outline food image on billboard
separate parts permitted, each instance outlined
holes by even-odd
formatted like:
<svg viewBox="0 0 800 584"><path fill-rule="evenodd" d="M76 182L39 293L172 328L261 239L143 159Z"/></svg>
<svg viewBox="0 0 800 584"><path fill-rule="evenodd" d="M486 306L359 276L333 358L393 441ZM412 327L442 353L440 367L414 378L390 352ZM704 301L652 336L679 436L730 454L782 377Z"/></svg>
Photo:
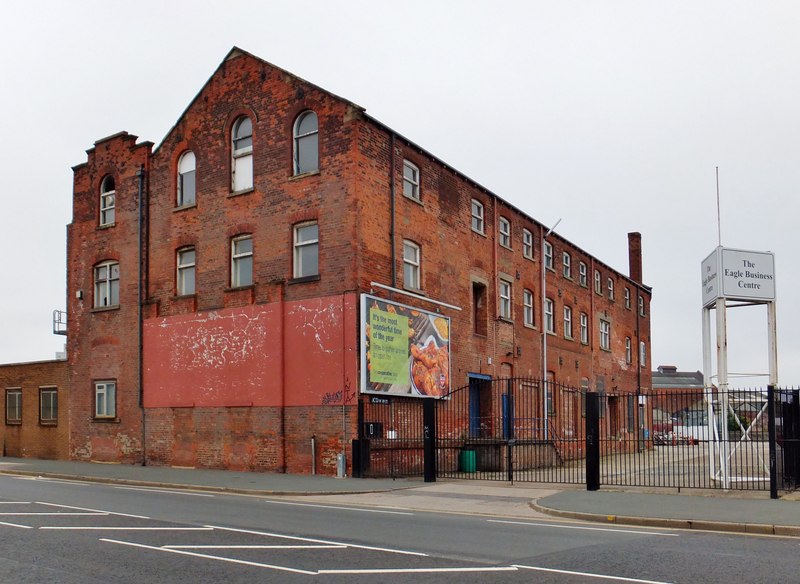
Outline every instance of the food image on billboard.
<svg viewBox="0 0 800 584"><path fill-rule="evenodd" d="M450 390L450 319L441 315L402 304L389 301L365 294L361 298L361 392L438 398L448 394Z"/></svg>

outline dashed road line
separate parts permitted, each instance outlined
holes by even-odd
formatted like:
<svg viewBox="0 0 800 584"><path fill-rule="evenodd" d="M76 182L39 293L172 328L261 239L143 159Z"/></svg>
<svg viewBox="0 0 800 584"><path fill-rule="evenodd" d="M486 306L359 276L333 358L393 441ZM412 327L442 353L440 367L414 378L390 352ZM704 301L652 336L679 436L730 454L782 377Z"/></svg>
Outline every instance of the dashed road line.
<svg viewBox="0 0 800 584"><path fill-rule="evenodd" d="M345 569L319 570L316 574L392 574L415 573L448 573L479 572L497 572L518 571L518 568L514 566L489 566L485 567L464 567L442 568L400 568L394 569L390 568L384 569Z"/></svg>
<svg viewBox="0 0 800 584"><path fill-rule="evenodd" d="M137 487L115 486L115 489L139 491L152 492L183 495L201 497L207 497L212 498L216 496L214 494L200 493L174 489L159 489L143 487Z"/></svg>
<svg viewBox="0 0 800 584"><path fill-rule="evenodd" d="M88 508L80 507L44 502L35 502L38 504L44 505L64 508L77 510L82 511L89 511L102 514L106 514L126 517L140 519L150 519L150 517L138 515L122 513L110 511L100 510Z"/></svg>
<svg viewBox="0 0 800 584"><path fill-rule="evenodd" d="M523 565L515 565L515 568L568 575L572 575L592 578L603 579L625 582L630 582L640 584L671 584L668 582L622 577L575 571Z"/></svg>
<svg viewBox="0 0 800 584"><path fill-rule="evenodd" d="M566 529L570 529L619 533L627 534L660 536L673 537L679 537L679 535L674 533L654 532L638 530L631 530L611 528L590 527L586 526L564 525L553 523L536 523L516 521L506 520L487 520L487 522L494 523L529 526Z"/></svg>
<svg viewBox="0 0 800 584"><path fill-rule="evenodd" d="M42 526L37 529L44 530L77 531L213 531L212 527L153 527L131 526Z"/></svg>
<svg viewBox="0 0 800 584"><path fill-rule="evenodd" d="M347 549L347 545L335 545L330 545L165 545L160 547L171 549Z"/></svg>
<svg viewBox="0 0 800 584"><path fill-rule="evenodd" d="M0 522L0 525L11 527L14 527L26 529L33 529L33 527L24 525L17 524L6 522Z"/></svg>
<svg viewBox="0 0 800 584"><path fill-rule="evenodd" d="M340 506L304 503L283 501L271 500L264 500L264 502L270 504L294 506L317 508L336 510L354 511L358 512L403 515L414 515L414 512L400 511L394 511L382 509L377 509L357 508Z"/></svg>

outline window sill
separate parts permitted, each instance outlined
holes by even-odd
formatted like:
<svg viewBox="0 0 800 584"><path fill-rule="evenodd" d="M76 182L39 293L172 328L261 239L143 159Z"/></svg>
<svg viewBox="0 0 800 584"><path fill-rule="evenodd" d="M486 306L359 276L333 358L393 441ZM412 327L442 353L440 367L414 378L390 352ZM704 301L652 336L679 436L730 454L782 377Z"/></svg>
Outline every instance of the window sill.
<svg viewBox="0 0 800 584"><path fill-rule="evenodd" d="M12 421L6 420L6 422L5 422L7 426L20 426L22 425L22 421Z"/></svg>
<svg viewBox="0 0 800 584"><path fill-rule="evenodd" d="M251 193L255 191L254 186L249 188L231 192L228 196L228 198L233 198L238 196L245 195Z"/></svg>
<svg viewBox="0 0 800 584"><path fill-rule="evenodd" d="M553 331L547 330L546 333L547 334L554 337L556 336L556 334L554 330Z"/></svg>
<svg viewBox="0 0 800 584"><path fill-rule="evenodd" d="M290 279L287 283L289 285L300 284L312 282L316 282L321 280L320 274L315 274L317 275L312 275L294 278Z"/></svg>
<svg viewBox="0 0 800 584"><path fill-rule="evenodd" d="M575 340L575 338L573 336L569 335L564 335L564 339L570 341L574 342Z"/></svg>
<svg viewBox="0 0 800 584"><path fill-rule="evenodd" d="M600 347L600 350L604 352L611 353L611 349L610 348L606 348Z"/></svg>
<svg viewBox="0 0 800 584"><path fill-rule="evenodd" d="M487 238L485 231L480 231L473 228L471 228L471 230L472 232L485 238L486 236Z"/></svg>
<svg viewBox="0 0 800 584"><path fill-rule="evenodd" d="M588 288L588 282L584 282L579 284L582 288Z"/></svg>
<svg viewBox="0 0 800 584"><path fill-rule="evenodd" d="M501 316L497 316L496 320L500 322L505 322L513 325L514 321L509 317Z"/></svg>
<svg viewBox="0 0 800 584"><path fill-rule="evenodd" d="M97 313L113 311L118 310L120 309L120 305L112 305L114 306L100 307L95 307L91 309L90 310L91 313Z"/></svg>
<svg viewBox="0 0 800 584"><path fill-rule="evenodd" d="M551 267L545 266L545 269L550 272L555 273L555 271L554 267Z"/></svg>
<svg viewBox="0 0 800 584"><path fill-rule="evenodd" d="M176 295L171 297L172 302L173 301L178 301L183 300L196 299L197 295L196 293L190 293L192 294Z"/></svg>
<svg viewBox="0 0 800 584"><path fill-rule="evenodd" d="M116 226L116 223L111 223L107 224L99 224L96 228L96 230L103 230L112 228Z"/></svg>
<svg viewBox="0 0 800 584"><path fill-rule="evenodd" d="M502 244L504 243L499 243L500 247L501 247L509 251L512 251L513 253L513 248L508 245Z"/></svg>
<svg viewBox="0 0 800 584"><path fill-rule="evenodd" d="M288 178L289 181L300 180L312 176L316 176L320 175L320 169L315 170L306 172L301 174L295 174Z"/></svg>
<svg viewBox="0 0 800 584"><path fill-rule="evenodd" d="M572 282L574 281L572 277L568 275L564 275L563 278L567 280Z"/></svg>
<svg viewBox="0 0 800 584"><path fill-rule="evenodd" d="M523 326L528 329L534 330L538 330L538 328L537 326L532 324L528 324L524 323Z"/></svg>
<svg viewBox="0 0 800 584"><path fill-rule="evenodd" d="M485 333L477 332L473 331L473 336L482 339L487 339L488 337L487 333Z"/></svg>
<svg viewBox="0 0 800 584"><path fill-rule="evenodd" d="M528 260L530 261L534 261L534 257L533 256L525 255L523 253L523 258Z"/></svg>
<svg viewBox="0 0 800 584"><path fill-rule="evenodd" d="M251 285L247 285L235 287L231 287L224 289L224 292L227 293L242 292L240 291L252 290L255 288L255 284L249 284Z"/></svg>
<svg viewBox="0 0 800 584"><path fill-rule="evenodd" d="M412 287L404 286L403 285L403 290L405 290L421 296L426 296L425 292L421 289Z"/></svg>
<svg viewBox="0 0 800 584"><path fill-rule="evenodd" d="M90 420L93 422L100 423L117 423L117 424L121 422L120 418L116 417L94 417Z"/></svg>
<svg viewBox="0 0 800 584"><path fill-rule="evenodd" d="M173 210L173 212L178 212L185 211L191 209L197 208L197 204L196 202L194 203L188 204L180 206L176 206Z"/></svg>
<svg viewBox="0 0 800 584"><path fill-rule="evenodd" d="M40 420L39 422L39 426L44 427L57 427L58 425L57 421L44 421Z"/></svg>
<svg viewBox="0 0 800 584"><path fill-rule="evenodd" d="M403 197L408 200L419 205L424 207L424 206L420 198L415 198L404 194Z"/></svg>

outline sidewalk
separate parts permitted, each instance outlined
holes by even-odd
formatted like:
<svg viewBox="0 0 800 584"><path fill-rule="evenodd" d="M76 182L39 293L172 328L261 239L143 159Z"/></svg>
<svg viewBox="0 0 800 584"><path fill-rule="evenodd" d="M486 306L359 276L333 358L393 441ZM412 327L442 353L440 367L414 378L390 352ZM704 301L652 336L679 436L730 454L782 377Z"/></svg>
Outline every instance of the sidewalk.
<svg viewBox="0 0 800 584"><path fill-rule="evenodd" d="M0 474L17 474L50 478L169 488L187 488L227 493L278 496L303 496L304 500L346 505L385 506L424 511L478 514L535 520L551 516L616 524L796 536L800 536L800 500L795 496L779 500L766 499L766 494L736 493L671 494L667 492L613 491L590 492L562 485L545 485L540 483L510 484L471 480L424 483L419 479L362 479L198 469L10 458L0 457Z"/></svg>

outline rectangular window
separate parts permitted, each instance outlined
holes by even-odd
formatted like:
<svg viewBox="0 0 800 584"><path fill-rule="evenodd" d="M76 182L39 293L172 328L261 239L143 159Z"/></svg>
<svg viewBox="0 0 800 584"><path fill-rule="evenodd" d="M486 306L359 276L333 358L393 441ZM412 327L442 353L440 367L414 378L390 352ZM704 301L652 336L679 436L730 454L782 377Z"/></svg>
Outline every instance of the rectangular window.
<svg viewBox="0 0 800 584"><path fill-rule="evenodd" d="M501 279L499 283L499 317L511 319L511 309L512 287L511 282Z"/></svg>
<svg viewBox="0 0 800 584"><path fill-rule="evenodd" d="M114 225L115 221L115 191L111 191L109 192L105 192L101 194L100 207L100 226Z"/></svg>
<svg viewBox="0 0 800 584"><path fill-rule="evenodd" d="M627 365L632 363L632 344L631 339L630 337L626 337L625 343L626 361Z"/></svg>
<svg viewBox="0 0 800 584"><path fill-rule="evenodd" d="M625 286L624 293L624 300L625 308L629 310L631 309L631 293L630 288L626 287Z"/></svg>
<svg viewBox="0 0 800 584"><path fill-rule="evenodd" d="M610 335L611 324L607 321L601 320L600 323L600 348L604 350L610 350L611 346Z"/></svg>
<svg viewBox="0 0 800 584"><path fill-rule="evenodd" d="M116 262L106 262L99 265L94 268L94 307L98 308L115 306L119 306L119 264Z"/></svg>
<svg viewBox="0 0 800 584"><path fill-rule="evenodd" d="M404 240L403 260L404 264L404 286L407 288L417 290L421 289L420 271L421 257L421 250L418 245L410 241Z"/></svg>
<svg viewBox="0 0 800 584"><path fill-rule="evenodd" d="M614 282L612 278L610 276L607 280L607 291L609 300L614 300L615 298Z"/></svg>
<svg viewBox="0 0 800 584"><path fill-rule="evenodd" d="M523 229L523 235L522 239L523 243L523 256L529 259L533 259L533 237L532 232L526 229Z"/></svg>
<svg viewBox="0 0 800 584"><path fill-rule="evenodd" d="M563 270L563 277L571 279L572 275L571 274L571 257L569 253L563 252L562 256Z"/></svg>
<svg viewBox="0 0 800 584"><path fill-rule="evenodd" d="M196 257L194 248L187 248L177 251L177 260L176 291L178 296L187 295L195 294L195 263Z"/></svg>
<svg viewBox="0 0 800 584"><path fill-rule="evenodd" d="M420 201L420 191L419 170L417 166L407 160L403 160L403 195L416 201Z"/></svg>
<svg viewBox="0 0 800 584"><path fill-rule="evenodd" d="M640 316L645 316L645 309L644 300L643 296L640 295L638 298L639 312Z"/></svg>
<svg viewBox="0 0 800 584"><path fill-rule="evenodd" d="M51 424L57 423L58 419L58 392L56 388L40 388L40 423Z"/></svg>
<svg viewBox="0 0 800 584"><path fill-rule="evenodd" d="M505 247L510 248L511 244L511 225L509 221L504 217L500 217L498 222L499 240L499 244Z"/></svg>
<svg viewBox="0 0 800 584"><path fill-rule="evenodd" d="M554 269L553 260L553 247L549 242L545 241L544 244L545 268L552 270Z"/></svg>
<svg viewBox="0 0 800 584"><path fill-rule="evenodd" d="M294 238L294 258L293 277L296 278L315 276L319 274L319 235L318 224L314 222L300 224L294 227L293 240Z"/></svg>
<svg viewBox="0 0 800 584"><path fill-rule="evenodd" d="M640 368L646 368L647 362L647 353L646 346L645 342L641 341L640 344Z"/></svg>
<svg viewBox="0 0 800 584"><path fill-rule="evenodd" d="M584 418L586 414L586 394L589 390L589 382L588 378L584 377L580 381L581 387L581 414Z"/></svg>
<svg viewBox="0 0 800 584"><path fill-rule="evenodd" d="M112 418L116 417L116 398L115 394L116 384L112 381L103 381L99 382L95 382L95 418Z"/></svg>
<svg viewBox="0 0 800 584"><path fill-rule="evenodd" d="M546 297L544 306L545 316L545 330L550 333L555 333L554 322L554 307L553 300Z"/></svg>
<svg viewBox="0 0 800 584"><path fill-rule="evenodd" d="M581 343L587 345L589 342L589 336L588 315L585 313L580 313L580 339Z"/></svg>
<svg viewBox="0 0 800 584"><path fill-rule="evenodd" d="M563 312L564 328L564 337L571 339L573 336L572 321L571 308L568 306L564 306Z"/></svg>
<svg viewBox="0 0 800 584"><path fill-rule="evenodd" d="M472 198L471 205L471 226L472 230L481 234L485 234L484 217L484 208L483 204Z"/></svg>
<svg viewBox="0 0 800 584"><path fill-rule="evenodd" d="M588 275L587 266L582 260L579 264L579 282L582 287L588 287Z"/></svg>
<svg viewBox="0 0 800 584"><path fill-rule="evenodd" d="M534 305L533 294L530 290L526 289L523 292L524 320L524 324L528 326L535 326L534 315Z"/></svg>
<svg viewBox="0 0 800 584"><path fill-rule="evenodd" d="M12 388L6 390L6 424L20 424L22 421L22 393L21 388Z"/></svg>
<svg viewBox="0 0 800 584"><path fill-rule="evenodd" d="M601 275L599 271L595 270L594 275L594 285L595 293L602 295L603 291L602 290L602 280Z"/></svg>
<svg viewBox="0 0 800 584"><path fill-rule="evenodd" d="M231 243L231 287L234 288L252 285L253 281L253 244L251 235L247 235L234 238Z"/></svg>
<svg viewBox="0 0 800 584"><path fill-rule="evenodd" d="M487 335L487 320L488 314L487 310L486 293L487 289L485 285L474 281L472 285L473 305L473 321L474 333L480 335Z"/></svg>

